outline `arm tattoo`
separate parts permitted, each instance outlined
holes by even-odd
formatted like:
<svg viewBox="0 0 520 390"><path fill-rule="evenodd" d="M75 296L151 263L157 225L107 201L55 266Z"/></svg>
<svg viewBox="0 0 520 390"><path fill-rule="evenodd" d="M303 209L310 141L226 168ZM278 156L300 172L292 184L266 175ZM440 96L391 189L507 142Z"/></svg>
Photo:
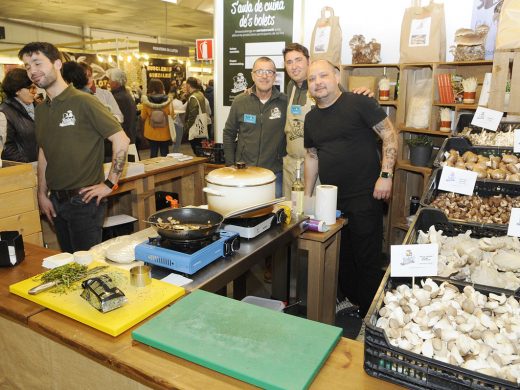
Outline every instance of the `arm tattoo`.
<svg viewBox="0 0 520 390"><path fill-rule="evenodd" d="M386 118L380 122L373 127L373 129L383 141L383 152L382 171L393 171L394 166L397 158L397 145L398 145L396 132L391 122L388 118Z"/></svg>
<svg viewBox="0 0 520 390"><path fill-rule="evenodd" d="M125 151L121 150L122 151L118 151L113 161L112 170L112 172L118 176L122 173L126 159L126 155L127 153Z"/></svg>
<svg viewBox="0 0 520 390"><path fill-rule="evenodd" d="M317 149L315 148L307 148L306 151L307 155L313 159L318 160Z"/></svg>

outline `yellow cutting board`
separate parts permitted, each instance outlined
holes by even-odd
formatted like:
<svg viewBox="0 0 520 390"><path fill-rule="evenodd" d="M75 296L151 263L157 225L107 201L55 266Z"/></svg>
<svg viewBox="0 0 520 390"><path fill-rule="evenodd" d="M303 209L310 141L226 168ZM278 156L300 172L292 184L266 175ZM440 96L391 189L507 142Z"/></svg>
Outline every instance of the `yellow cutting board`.
<svg viewBox="0 0 520 390"><path fill-rule="evenodd" d="M41 283L35 276L9 286L9 291L13 293L92 327L113 336L117 336L128 329L185 294L185 289L155 279L147 286L138 288L131 285L129 271L110 266L96 275L107 274L111 277L117 287L124 293L128 300L125 305L110 312L102 313L96 309L80 296L82 291L81 282L76 282L78 288L69 290L65 293L55 293L52 289L35 295L28 294L29 290ZM93 263L88 268L92 268L98 265Z"/></svg>

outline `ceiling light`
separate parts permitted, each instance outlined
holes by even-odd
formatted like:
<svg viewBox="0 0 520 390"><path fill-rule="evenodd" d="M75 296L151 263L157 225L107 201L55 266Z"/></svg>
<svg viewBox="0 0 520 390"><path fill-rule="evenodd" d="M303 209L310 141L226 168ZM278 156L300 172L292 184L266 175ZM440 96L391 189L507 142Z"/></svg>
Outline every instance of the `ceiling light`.
<svg viewBox="0 0 520 390"><path fill-rule="evenodd" d="M118 55L118 59L121 61L125 59L124 58L122 55Z"/></svg>
<svg viewBox="0 0 520 390"><path fill-rule="evenodd" d="M144 57L147 61L149 59L149 55L148 54L144 54L143 58Z"/></svg>
<svg viewBox="0 0 520 390"><path fill-rule="evenodd" d="M162 0L162 1L170 3L177 4L177 0Z"/></svg>
<svg viewBox="0 0 520 390"><path fill-rule="evenodd" d="M110 55L108 56L107 57L107 61L110 63L114 62L113 61L112 56Z"/></svg>
<svg viewBox="0 0 520 390"><path fill-rule="evenodd" d="M171 59L168 59L168 63L171 64L173 64L173 59L169 58Z"/></svg>
<svg viewBox="0 0 520 390"><path fill-rule="evenodd" d="M104 58L100 55L97 55L97 58L99 62L104 62Z"/></svg>
<svg viewBox="0 0 520 390"><path fill-rule="evenodd" d="M129 64L132 60L132 57L133 56L129 55L127 57L127 61Z"/></svg>

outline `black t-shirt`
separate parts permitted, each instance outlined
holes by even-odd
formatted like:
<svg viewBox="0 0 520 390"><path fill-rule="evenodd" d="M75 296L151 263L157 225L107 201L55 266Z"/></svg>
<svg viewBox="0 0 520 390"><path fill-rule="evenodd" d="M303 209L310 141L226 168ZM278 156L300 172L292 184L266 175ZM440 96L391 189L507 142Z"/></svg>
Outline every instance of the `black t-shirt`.
<svg viewBox="0 0 520 390"><path fill-rule="evenodd" d="M316 107L306 115L304 125L304 148L316 148L319 160L319 175L321 183L338 186L338 200L363 194L372 193L381 168L380 158L378 152L377 135L372 128L386 118L386 114L375 99L345 91L333 105L323 109Z"/></svg>

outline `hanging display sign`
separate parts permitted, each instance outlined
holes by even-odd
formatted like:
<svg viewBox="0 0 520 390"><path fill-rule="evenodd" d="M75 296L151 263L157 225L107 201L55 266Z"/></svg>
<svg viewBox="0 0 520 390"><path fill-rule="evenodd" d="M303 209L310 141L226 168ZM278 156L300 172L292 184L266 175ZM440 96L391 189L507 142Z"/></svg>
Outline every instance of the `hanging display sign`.
<svg viewBox="0 0 520 390"><path fill-rule="evenodd" d="M173 56L189 57L189 48L186 46L174 45L153 43L147 42L139 42L139 52L143 53L158 54Z"/></svg>
<svg viewBox="0 0 520 390"><path fill-rule="evenodd" d="M196 42L196 59L200 61L205 60L213 60L213 39L197 39Z"/></svg>
<svg viewBox="0 0 520 390"><path fill-rule="evenodd" d="M246 0L224 0L223 46L223 69L224 73L223 78L224 82L223 105L230 106L235 96L239 94L252 85L251 71L254 62L258 57L267 56L274 61L278 70L275 85L284 86L284 66L282 52L287 43L292 42L293 20L293 0L258 0L254 1Z"/></svg>

